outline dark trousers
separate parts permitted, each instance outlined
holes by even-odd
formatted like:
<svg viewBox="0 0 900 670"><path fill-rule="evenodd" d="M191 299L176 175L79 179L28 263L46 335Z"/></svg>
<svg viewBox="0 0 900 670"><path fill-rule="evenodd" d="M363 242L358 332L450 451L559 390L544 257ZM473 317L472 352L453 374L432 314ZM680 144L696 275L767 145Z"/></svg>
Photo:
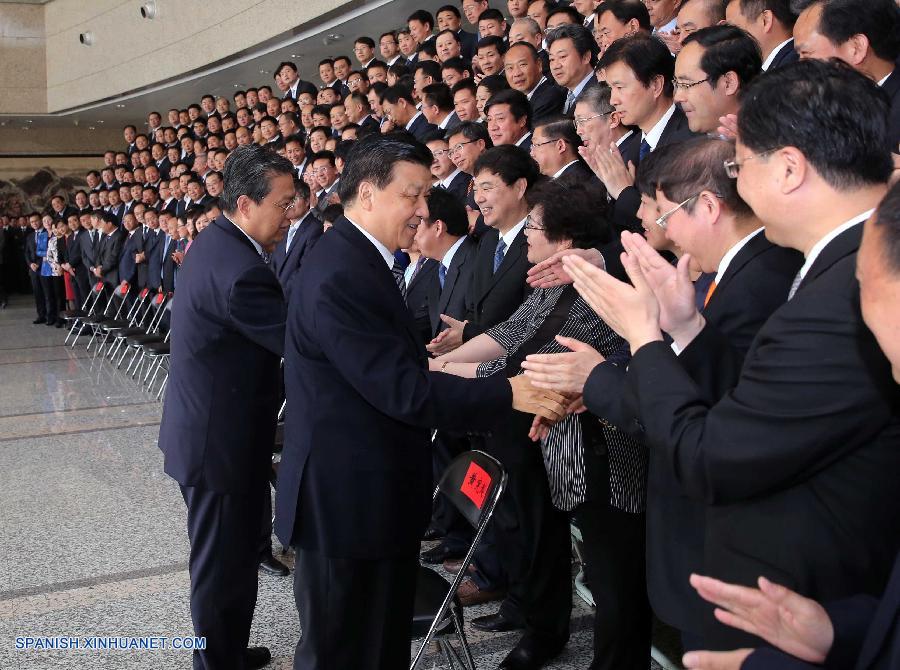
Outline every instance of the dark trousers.
<svg viewBox="0 0 900 670"><path fill-rule="evenodd" d="M294 579L294 596L300 620L301 636L295 651L294 670L400 670L409 666L411 628L418 562L417 557L368 560L330 558L316 551L296 547L296 565Z"/></svg>
<svg viewBox="0 0 900 670"><path fill-rule="evenodd" d="M501 606L501 613L514 620L523 620L527 638L549 646L562 646L568 640L572 601L571 566L571 546L568 515L554 507L551 501L546 473L538 451L535 459L507 467L508 485L498 504L491 522L499 550L499 556L509 580L508 594ZM530 448L537 449L535 445L529 444Z"/></svg>
<svg viewBox="0 0 900 670"><path fill-rule="evenodd" d="M259 534L259 521L264 503L263 486L266 482L260 483L246 492L221 494L198 487L180 487L188 512L188 532L191 546L189 568L191 580L191 613L195 635L206 637L206 650L193 652L193 670L243 669L243 652L247 648L258 587L258 566L257 545Z"/></svg>
<svg viewBox="0 0 900 670"><path fill-rule="evenodd" d="M53 276L40 276L41 291L43 295L45 307L44 312L46 316L47 323L55 323L58 317L57 293Z"/></svg>
<svg viewBox="0 0 900 670"><path fill-rule="evenodd" d="M40 273L29 270L29 278L30 278L38 319L47 319L47 307L41 280Z"/></svg>
<svg viewBox="0 0 900 670"><path fill-rule="evenodd" d="M261 562L272 556L273 551L272 546L272 495L271 488L267 485L267 490L264 495L263 505L258 543L258 561Z"/></svg>
<svg viewBox="0 0 900 670"><path fill-rule="evenodd" d="M77 307L80 309L84 301L90 293L92 287L91 276L88 269L81 265L76 271L75 279L78 290L79 299L80 301Z"/></svg>
<svg viewBox="0 0 900 670"><path fill-rule="evenodd" d="M586 577L596 604L594 627L594 658L590 670L645 670L650 666L651 614L647 594L645 563L645 516L622 511L609 504L609 472L607 458L585 453L586 468L598 468L594 473L587 472L589 493L594 482L598 487L590 498L573 510L573 515L582 534Z"/></svg>

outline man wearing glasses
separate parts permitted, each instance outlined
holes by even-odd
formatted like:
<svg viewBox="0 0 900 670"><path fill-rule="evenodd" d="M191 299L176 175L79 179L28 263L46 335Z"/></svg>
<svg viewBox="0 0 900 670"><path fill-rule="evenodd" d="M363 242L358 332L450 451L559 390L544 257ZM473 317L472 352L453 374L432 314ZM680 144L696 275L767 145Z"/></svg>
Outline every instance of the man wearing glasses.
<svg viewBox="0 0 900 670"><path fill-rule="evenodd" d="M164 454L165 472L179 483L187 509L188 536L190 540L191 612L195 635L205 637L206 649L194 652L194 668L259 668L271 660L268 648L247 648L256 599L260 532L267 498L278 401L279 362L283 352L286 311L281 286L267 265L268 256L288 231L297 203L290 161L259 146L237 147L226 164L222 199L224 212L198 237L178 275L178 295L171 312L171 371L160 428L159 445Z"/></svg>

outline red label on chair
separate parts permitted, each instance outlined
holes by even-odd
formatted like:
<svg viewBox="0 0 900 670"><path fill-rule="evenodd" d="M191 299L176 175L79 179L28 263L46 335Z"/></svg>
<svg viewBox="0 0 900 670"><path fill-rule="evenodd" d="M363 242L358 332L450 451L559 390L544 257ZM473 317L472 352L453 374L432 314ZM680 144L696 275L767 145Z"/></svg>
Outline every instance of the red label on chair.
<svg viewBox="0 0 900 670"><path fill-rule="evenodd" d="M129 290L129 286L128 282L123 280L120 286L120 290L122 294L126 294Z"/></svg>
<svg viewBox="0 0 900 670"><path fill-rule="evenodd" d="M492 480L490 475L476 463L472 461L459 490L470 499L475 504L478 509L482 508Z"/></svg>
<svg viewBox="0 0 900 670"><path fill-rule="evenodd" d="M102 281L99 281L95 286L95 290L97 291L101 291L103 289L104 285Z"/></svg>

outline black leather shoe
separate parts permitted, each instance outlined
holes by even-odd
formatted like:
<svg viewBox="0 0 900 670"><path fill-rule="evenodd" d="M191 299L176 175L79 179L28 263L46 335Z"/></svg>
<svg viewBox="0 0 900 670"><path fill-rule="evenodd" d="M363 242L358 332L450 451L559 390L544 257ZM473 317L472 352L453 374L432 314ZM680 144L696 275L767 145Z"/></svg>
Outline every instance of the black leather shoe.
<svg viewBox="0 0 900 670"><path fill-rule="evenodd" d="M423 537L423 541L432 541L441 539L445 537L445 532L442 530L432 525L428 527Z"/></svg>
<svg viewBox="0 0 900 670"><path fill-rule="evenodd" d="M271 661L271 653L267 647L248 647L244 653L244 665L249 670L254 670L268 665Z"/></svg>
<svg viewBox="0 0 900 670"><path fill-rule="evenodd" d="M434 564L442 563L446 560L454 558L460 558L466 554L460 551L456 548L449 546L444 542L434 547L421 553L421 559L423 563Z"/></svg>
<svg viewBox="0 0 900 670"><path fill-rule="evenodd" d="M55 323L55 327L58 329L59 329L63 328L64 324L61 320Z"/></svg>
<svg viewBox="0 0 900 670"><path fill-rule="evenodd" d="M31 322L35 325L42 324L46 323L46 319L44 318L38 318Z"/></svg>
<svg viewBox="0 0 900 670"><path fill-rule="evenodd" d="M289 569L282 563L273 556L270 556L260 562L259 569L266 573L277 576L287 576L289 573Z"/></svg>
<svg viewBox="0 0 900 670"><path fill-rule="evenodd" d="M513 649L501 663L499 668L511 670L537 670L554 658L561 652L566 644L559 644L549 645L536 642L525 637Z"/></svg>
<svg viewBox="0 0 900 670"><path fill-rule="evenodd" d="M478 630L488 632L505 632L523 629L524 627L521 623L508 618L498 611L496 614L486 615L474 618L470 622L472 627Z"/></svg>

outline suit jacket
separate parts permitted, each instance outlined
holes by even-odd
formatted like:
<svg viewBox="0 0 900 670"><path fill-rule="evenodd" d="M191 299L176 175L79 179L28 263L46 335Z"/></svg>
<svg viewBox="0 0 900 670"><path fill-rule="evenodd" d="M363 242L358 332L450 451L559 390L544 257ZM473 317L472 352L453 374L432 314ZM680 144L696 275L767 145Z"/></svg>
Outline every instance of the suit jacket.
<svg viewBox="0 0 900 670"><path fill-rule="evenodd" d="M472 178L466 173L460 170L448 186L443 188L451 193L464 205L466 204L468 193L468 188Z"/></svg>
<svg viewBox="0 0 900 670"><path fill-rule="evenodd" d="M795 251L775 246L759 232L733 258L703 312L707 325L705 331L681 352L678 360L690 373L705 403L712 406L737 384L745 354L762 325L785 301L791 284L803 261L802 255ZM661 619L680 630L698 632L703 621L709 616L708 609L688 582L689 574L702 571L706 504L685 495L666 463L662 451L650 449L647 506L647 564L648 594L654 610ZM633 429L635 418L623 403L624 367L603 363L593 370L584 389L585 402L591 412L626 430Z"/></svg>
<svg viewBox="0 0 900 670"><path fill-rule="evenodd" d="M160 282L159 286L164 293L172 293L175 289L176 274L178 273L178 268L172 257L172 253L177 249L177 241L173 238L168 238L168 245L166 235L162 232L158 243L160 270Z"/></svg>
<svg viewBox="0 0 900 670"><path fill-rule="evenodd" d="M799 55L794 48L794 41L792 38L788 43L781 47L767 69L770 71L798 61L799 59Z"/></svg>
<svg viewBox="0 0 900 670"><path fill-rule="evenodd" d="M84 265L88 268L95 267L98 263L99 255L100 235L98 231L89 231L85 230L83 234L79 236L79 240L81 247L81 254Z"/></svg>
<svg viewBox="0 0 900 670"><path fill-rule="evenodd" d="M162 259L162 250L165 234L161 232L157 229L156 231L148 231L144 244L145 263L138 265L139 275L142 271L142 265L146 273L145 286L153 290L160 289L161 283Z"/></svg>
<svg viewBox="0 0 900 670"><path fill-rule="evenodd" d="M283 543L321 552L325 556L364 559L415 556L431 514L432 468L430 437L432 429L484 429L510 418L511 392L505 379L471 380L427 371L427 358L391 272L378 250L343 216L320 241L296 275L295 281L318 288L314 291L294 291L290 299L285 349L285 376L288 404L284 451L279 473L275 531Z"/></svg>
<svg viewBox="0 0 900 670"><path fill-rule="evenodd" d="M326 190L324 194L320 196L315 206L312 210L317 218L321 218L321 215L327 207L329 203L328 200L331 194L337 192L339 180L339 176Z"/></svg>
<svg viewBox="0 0 900 670"><path fill-rule="evenodd" d="M586 188L595 194L594 199L598 206L602 208L605 204L606 198L606 190L602 183L584 162L579 159L564 169L563 172L554 180L568 188L579 186Z"/></svg>
<svg viewBox="0 0 900 670"><path fill-rule="evenodd" d="M552 77L548 77L545 81L538 85L530 99L533 120L537 120L543 117L559 114L562 112L567 95L567 90L554 83Z"/></svg>
<svg viewBox="0 0 900 670"><path fill-rule="evenodd" d="M380 128L379 120L370 114L368 114L363 120L360 125L361 129L363 128L374 131L378 131Z"/></svg>
<svg viewBox="0 0 900 670"><path fill-rule="evenodd" d="M890 106L888 122L888 130L890 150L895 154L899 152L898 145L900 142L900 67L896 67L882 86L883 91L890 97Z"/></svg>
<svg viewBox="0 0 900 670"><path fill-rule="evenodd" d="M124 215L126 211L126 207L124 203L121 203L114 208L110 207L109 212L115 217L117 222L119 226L121 226Z"/></svg>
<svg viewBox="0 0 900 670"><path fill-rule="evenodd" d="M528 132L520 141L516 146L529 153L532 146L533 139L533 135L532 131L528 131Z"/></svg>
<svg viewBox="0 0 900 670"><path fill-rule="evenodd" d="M478 37L476 34L460 29L457 33L461 44L461 54L467 61L471 62L473 56L476 52Z"/></svg>
<svg viewBox="0 0 900 670"><path fill-rule="evenodd" d="M426 136L437 129L437 126L428 122L424 114L420 114L413 122L408 130L417 140L421 141Z"/></svg>
<svg viewBox="0 0 900 670"><path fill-rule="evenodd" d="M813 670L824 667L829 670L852 668L856 670L889 670L900 667L900 555L898 555L887 587L880 600L863 594L839 601L823 604L834 629L834 641L823 665L815 665L802 661L779 650L768 648L756 649L742 664L742 670Z"/></svg>
<svg viewBox="0 0 900 670"><path fill-rule="evenodd" d="M430 326L427 299L428 294L432 291L434 286L440 286L437 274L438 261L426 258L419 270L415 274L407 287L406 298L407 307L414 321L417 332L423 345L427 344L432 339L430 335L431 330Z"/></svg>
<svg viewBox="0 0 900 670"><path fill-rule="evenodd" d="M640 194L636 187L630 185L619 194L619 198L614 201L613 212L613 222L618 231L627 230L635 232L640 232L640 222L636 215L640 204ZM679 106L675 104L675 110L665 127L655 148L662 147L689 139L697 135L690 130L687 119ZM635 157L631 159L635 166L639 166L639 152L642 135L641 130L635 130L636 140L630 140L637 143L637 149Z"/></svg>
<svg viewBox="0 0 900 670"><path fill-rule="evenodd" d="M84 229L78 228L72 235L67 244L67 249L68 261L72 268L76 273L80 272L84 267L83 260L83 245L82 241L83 237L89 237Z"/></svg>
<svg viewBox="0 0 900 670"><path fill-rule="evenodd" d="M141 241L142 230L139 228L130 234L125 233L125 239L121 251L118 270L118 278L119 282L126 281L130 285L135 285L137 278L137 267L134 256L137 250L138 241Z"/></svg>
<svg viewBox="0 0 900 670"><path fill-rule="evenodd" d="M576 97L574 101L568 109L564 109L565 114L570 117L574 116L575 105L582 100L588 90L601 85L595 76L591 76L586 84ZM563 99L564 103L568 96L568 92L567 90L563 92L565 94Z"/></svg>
<svg viewBox="0 0 900 670"><path fill-rule="evenodd" d="M125 234L122 228L116 228L112 234L108 235L104 234L100 242L97 262L101 267L101 271L103 275L103 280L106 285L112 288L119 284L119 263L124 243Z"/></svg>
<svg viewBox="0 0 900 670"><path fill-rule="evenodd" d="M625 378L625 396L646 432L651 449L689 497L707 503L703 570L726 581L753 586L760 574L816 600L838 599L861 593L881 594L898 549L900 501L896 494L896 474L900 469L900 390L890 377L890 366L862 320L854 265L863 227L858 225L837 236L823 250L805 276L796 295L773 313L753 339L736 386L711 407L706 403L685 366L664 342L652 342L635 351ZM707 618L704 640L713 650L757 646L759 640Z"/></svg>
<svg viewBox="0 0 900 670"><path fill-rule="evenodd" d="M271 258L271 266L284 292L286 299L289 299L289 289L290 281L309 251L323 234L323 223L310 211L304 218L295 233L289 250L286 249L287 237L276 245Z"/></svg>
<svg viewBox="0 0 900 670"><path fill-rule="evenodd" d="M248 238L224 216L219 217L195 240L179 274L178 298L173 301L171 317L171 369L160 428L159 445L165 457L164 471L183 486L198 486L221 493L241 492L265 482L270 472L277 414L279 369L284 340L285 307L281 287Z"/></svg>
<svg viewBox="0 0 900 670"><path fill-rule="evenodd" d="M493 326L507 319L525 300L531 291L526 281L527 272L532 266L527 257L527 241L523 228L510 245L496 273L493 272L494 257L499 240L499 232L495 229L491 229L482 236L475 256L473 274L466 299L466 318L469 322L464 329L464 340L469 340Z"/></svg>
<svg viewBox="0 0 900 670"><path fill-rule="evenodd" d="M431 284L427 298L427 303L431 340L448 327L440 318L441 313L463 321L466 313L466 295L472 278L475 256L478 246L477 242L467 236L457 249L454 254L446 274L443 289L438 281Z"/></svg>

